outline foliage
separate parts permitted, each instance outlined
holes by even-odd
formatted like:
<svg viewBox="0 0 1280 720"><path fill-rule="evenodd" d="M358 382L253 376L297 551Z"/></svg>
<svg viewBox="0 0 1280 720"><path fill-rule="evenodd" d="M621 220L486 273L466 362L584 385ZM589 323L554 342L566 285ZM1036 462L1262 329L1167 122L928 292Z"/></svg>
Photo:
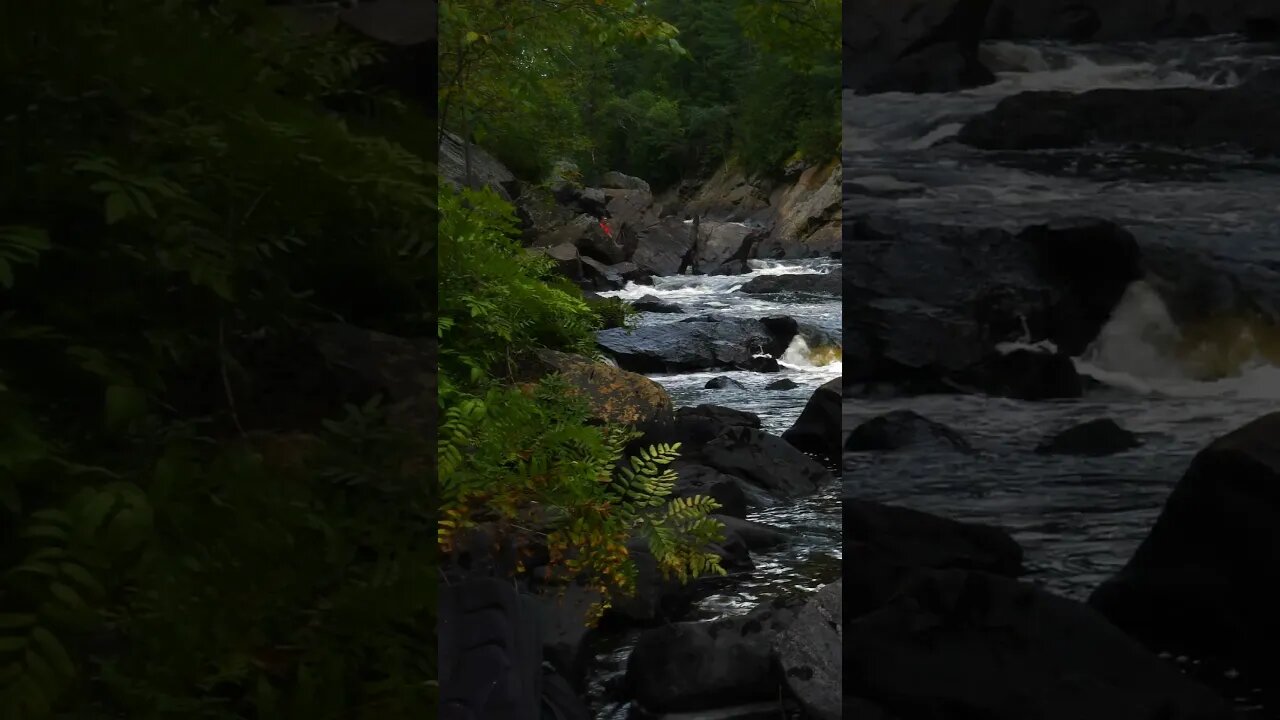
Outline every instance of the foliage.
<svg viewBox="0 0 1280 720"><path fill-rule="evenodd" d="M597 316L574 291L546 282L551 266L515 243L513 210L490 191L445 192L441 196L440 339L442 343L440 401L443 411L438 443L441 513L439 541L444 552L451 553L467 542L467 531L483 525L520 547L547 546L553 571L585 582L606 596L598 611L607 606L609 598L633 591L636 569L626 546L633 536L646 539L663 572L683 580L724 570L705 546L719 537L720 524L706 516L718 506L709 497L670 499L676 475L667 467L679 448L657 444L624 461L623 447L640 436L630 429L592 424L590 408L554 375L520 385L521 362L541 347L590 355Z"/></svg>
<svg viewBox="0 0 1280 720"><path fill-rule="evenodd" d="M11 112L0 127L0 413L0 717L27 720L54 716L154 718L373 718L408 716L434 703L434 556L429 475L435 447L394 422L378 404L364 404L318 428L275 428L236 411L236 389L250 380L234 349L247 337L336 318L390 332L423 335L434 322L436 188L431 166L387 134L360 133L370 118L344 119L325 109L329 98L349 91L376 51L338 36L297 36L259 1L185 2L70 0L29 5L0 22L0 97ZM415 123L395 98L370 97L383 127Z"/></svg>

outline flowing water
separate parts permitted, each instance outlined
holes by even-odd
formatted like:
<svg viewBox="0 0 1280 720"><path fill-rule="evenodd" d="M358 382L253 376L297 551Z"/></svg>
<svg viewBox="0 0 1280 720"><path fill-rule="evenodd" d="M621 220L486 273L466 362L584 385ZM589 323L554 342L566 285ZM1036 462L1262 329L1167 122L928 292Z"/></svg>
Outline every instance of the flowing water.
<svg viewBox="0 0 1280 720"><path fill-rule="evenodd" d="M1033 403L973 396L935 396L891 401L845 401L845 429L887 411L906 407L962 431L979 450L974 454L858 454L845 457L843 483L847 495L901 504L953 518L1002 525L1024 546L1032 580L1079 600L1123 565L1148 531L1173 486L1195 453L1216 437L1280 406L1280 370L1259 353L1246 353L1225 377L1204 381L1198 368L1172 351L1180 332L1158 295L1141 281L1130 288L1097 341L1076 363L1080 371L1103 384L1081 400ZM943 223L1020 228L1037 221L1082 215L1114 219L1134 232L1142 243L1206 248L1238 266L1280 268L1280 163L1268 164L1223 153L1153 153L1150 149L1090 148L1054 152L986 153L949 141L967 118L993 107L1001 98L1025 90L1084 91L1097 88L1228 87L1262 69L1280 66L1277 50L1224 37L1203 40L1104 46L998 43L983 49L1000 78L993 86L942 95L845 96L845 178L884 175L923 186L921 194L908 198L846 197L845 212L884 212ZM1106 458L1042 456L1031 451L1048 434L1081 421L1110 416L1144 438L1142 447ZM1256 350L1259 338L1231 337L1231 341ZM1244 686L1239 699L1245 705L1250 689Z"/></svg>
<svg viewBox="0 0 1280 720"><path fill-rule="evenodd" d="M837 578L842 554L839 485L833 485L817 495L750 513L749 519L779 527L789 532L792 541L776 551L751 553L757 569L747 577L736 578L714 594L700 601L689 619L701 619L745 613L762 601L784 594L812 592ZM837 266L838 260L820 259L800 261L752 260L750 273L730 276L685 275L655 278L652 286L630 284L624 290L602 294L635 300L648 294L682 306L683 314L642 313L636 321L640 326L675 322L691 316L712 313L734 317L757 318L784 314L839 337L841 329L840 298L809 294L753 295L736 292L746 282L759 275L827 273ZM666 388L677 407L710 403L758 413L764 430L778 435L792 425L816 388L841 374L839 356L827 348L798 337L779 360L780 373L723 371L651 376ZM624 636L600 637L590 691L597 708L597 718L623 719L630 713L628 703L609 700L610 688L620 681L636 632ZM707 380L724 375L741 382L742 388L705 389ZM790 390L765 390L765 385L787 377L799 386Z"/></svg>

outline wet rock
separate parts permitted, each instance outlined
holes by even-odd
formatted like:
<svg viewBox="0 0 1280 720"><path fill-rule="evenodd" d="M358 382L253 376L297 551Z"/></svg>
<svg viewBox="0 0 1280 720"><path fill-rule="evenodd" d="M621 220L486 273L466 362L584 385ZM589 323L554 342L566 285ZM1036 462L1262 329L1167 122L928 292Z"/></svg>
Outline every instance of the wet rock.
<svg viewBox="0 0 1280 720"><path fill-rule="evenodd" d="M652 284L652 276L632 262L624 262L611 265L605 265L589 257L582 257L583 278L578 284L585 289L601 291L623 290L630 281L639 284Z"/></svg>
<svg viewBox="0 0 1280 720"><path fill-rule="evenodd" d="M749 550L766 550L785 544L789 539L785 532L772 526L747 520L730 515L722 515L718 514L714 516L725 525L726 533L731 533L739 537Z"/></svg>
<svg viewBox="0 0 1280 720"><path fill-rule="evenodd" d="M873 610L895 595L903 581L915 570L921 568L975 570L1013 577L1022 574L1022 548L1002 529L984 525L956 521L907 508L844 497L842 509L845 534L845 581L848 585L851 604L845 611L851 617Z"/></svg>
<svg viewBox="0 0 1280 720"><path fill-rule="evenodd" d="M840 453L842 418L841 419L842 379L837 378L825 383L814 392L794 424L782 434L783 439L801 451L813 454L830 461L839 458Z"/></svg>
<svg viewBox="0 0 1280 720"><path fill-rule="evenodd" d="M758 320L705 315L690 318L673 323L640 327L633 330L615 329L599 332L596 339L600 347L613 356L622 368L642 373L675 372L721 369L737 369L763 371L777 371L776 358L782 355L799 329L794 320L787 318L789 323L774 319Z"/></svg>
<svg viewBox="0 0 1280 720"><path fill-rule="evenodd" d="M852 452L889 451L912 448L942 449L968 451L973 449L965 438L952 429L909 410L896 410L863 423L853 430L845 445L845 451Z"/></svg>
<svg viewBox="0 0 1280 720"><path fill-rule="evenodd" d="M646 631L640 638L628 661L626 681L631 695L644 713L706 712L758 701L774 700L781 694L784 680L778 670L773 642L778 632L793 622L799 610L799 603L775 601L760 606L744 616L705 622L680 622Z"/></svg>
<svg viewBox="0 0 1280 720"><path fill-rule="evenodd" d="M781 671L787 685L800 702L807 718L815 720L838 720L842 719L842 620L842 582L837 582L823 588L806 602L789 625L779 633L775 646Z"/></svg>
<svg viewBox="0 0 1280 720"><path fill-rule="evenodd" d="M745 389L745 386L737 380L727 376L719 376L707 381L703 388L710 389Z"/></svg>
<svg viewBox="0 0 1280 720"><path fill-rule="evenodd" d="M986 149L1025 150L1081 147L1092 144L1116 144L1143 143L1187 149L1204 149L1230 145L1259 155L1280 155L1280 93L1269 76L1231 89L1213 90L1186 88L1141 90L1101 89L1078 94L1063 92L1025 92L1002 100L995 108L968 121L957 137L963 143Z"/></svg>
<svg viewBox="0 0 1280 720"><path fill-rule="evenodd" d="M838 296L841 288L842 274L838 269L827 273L771 275L761 275L753 278L739 288L739 292L750 294L802 293Z"/></svg>
<svg viewBox="0 0 1280 720"><path fill-rule="evenodd" d="M1042 454L1058 454L1099 456L1117 453L1137 447L1142 444L1137 435L1123 428L1114 420L1105 418L1089 421L1069 428L1046 439L1036 448L1036 452Z"/></svg>
<svg viewBox="0 0 1280 720"><path fill-rule="evenodd" d="M556 667L557 671L574 685L580 687L585 679L587 665L591 656L588 643L593 633L586 621L590 607L603 598L598 591L574 583L566 586L549 586L534 596L533 602L543 640L543 657Z"/></svg>
<svg viewBox="0 0 1280 720"><path fill-rule="evenodd" d="M979 61L978 50L991 0L925 0L909 3L892 0L867 0L853 5L843 14L843 73L845 86L861 93L898 91L907 92L948 92L994 82L994 75Z"/></svg>
<svg viewBox="0 0 1280 720"><path fill-rule="evenodd" d="M993 720L1022 720L1033 717L1049 720L1160 718L1231 718L1233 709L1216 694L1196 684L1134 642L1087 605L1051 595L1037 587L994 575L964 570L920 570L880 609L853 619L845 628L845 692L876 702L900 718L972 717Z"/></svg>
<svg viewBox="0 0 1280 720"><path fill-rule="evenodd" d="M787 378L784 378L770 383L765 386L765 389L770 390L788 390L798 388L799 384L792 380Z"/></svg>
<svg viewBox="0 0 1280 720"><path fill-rule="evenodd" d="M1280 581L1280 520L1280 414L1272 412L1214 441L1197 455L1172 492L1152 530L1122 570L1098 588L1088 601L1113 623L1155 651L1168 651L1200 658L1212 658L1235 667L1269 693L1279 690L1280 664L1275 653L1274 639L1280 636L1280 616L1275 611L1272 588Z"/></svg>
<svg viewBox="0 0 1280 720"><path fill-rule="evenodd" d="M632 303L632 306L638 311L658 313L683 313L684 311L678 304L665 301L653 295L645 295Z"/></svg>
<svg viewBox="0 0 1280 720"><path fill-rule="evenodd" d="M735 477L774 497L789 498L811 494L833 480L831 473L824 467L780 438L749 427L732 427L724 430L719 436L695 452L690 458Z"/></svg>
<svg viewBox="0 0 1280 720"><path fill-rule="evenodd" d="M742 481L708 466L678 460L670 466L677 474L677 483L672 493L673 497L709 496L720 505L719 513L723 516L745 519L747 512L748 500L743 488Z"/></svg>
<svg viewBox="0 0 1280 720"><path fill-rule="evenodd" d="M849 385L895 385L905 393L978 392L1024 398L1078 397L1082 391L1069 357L1079 354L1096 337L1129 284L1143 273L1134 236L1111 223L1086 218L1030 227L1017 236L1000 229L915 223L882 217L861 217L850 222L845 239L843 291L847 345L844 378ZM1048 342L1060 352L1043 356L995 350L1003 344L1031 339Z"/></svg>
<svg viewBox="0 0 1280 720"><path fill-rule="evenodd" d="M719 577L709 576L687 583L663 575L646 539L637 537L628 543L628 552L636 567L635 592L631 595L615 599L612 606L606 611L607 626L649 625L658 622L667 622L683 616L697 599L706 595L723 580ZM727 531L723 541L710 547L721 559L721 565L730 573L748 572L755 568L746 544L742 537Z"/></svg>

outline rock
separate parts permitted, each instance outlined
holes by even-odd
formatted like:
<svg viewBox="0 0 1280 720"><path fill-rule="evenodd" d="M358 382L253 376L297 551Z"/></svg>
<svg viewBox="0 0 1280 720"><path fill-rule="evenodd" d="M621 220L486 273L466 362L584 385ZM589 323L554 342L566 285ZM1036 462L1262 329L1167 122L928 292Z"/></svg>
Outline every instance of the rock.
<svg viewBox="0 0 1280 720"><path fill-rule="evenodd" d="M843 73L845 86L857 92L947 92L990 83L995 77L979 61L978 49L991 0L922 0L906 3L895 0L867 0L847 8L843 16Z"/></svg>
<svg viewBox="0 0 1280 720"><path fill-rule="evenodd" d="M1083 396L1083 383L1070 356L1055 349L1048 351L1040 349L1016 348L991 353L975 365L955 375L956 380L962 384L969 384L988 394L1030 401L1079 398Z"/></svg>
<svg viewBox="0 0 1280 720"><path fill-rule="evenodd" d="M785 378L770 383L765 386L765 389L770 390L788 390L798 388L799 384L792 380Z"/></svg>
<svg viewBox="0 0 1280 720"><path fill-rule="evenodd" d="M1280 155L1280 92L1268 82L1255 82L1224 90L1173 88L1145 90L1101 89L1078 94L1065 92L1025 92L1003 99L995 108L968 121L957 137L960 142L984 149L1021 150L1083 147L1087 145L1140 143L1188 149L1208 149L1226 145L1261 155Z"/></svg>
<svg viewBox="0 0 1280 720"><path fill-rule="evenodd" d="M844 188L846 192L851 194L887 198L913 197L923 195L927 189L923 184L902 181L891 176L881 175L851 178L844 181Z"/></svg>
<svg viewBox="0 0 1280 720"><path fill-rule="evenodd" d="M800 702L805 711L805 716L814 720L841 720L842 716L842 628L843 624L842 601L842 582L837 582L823 588L802 607L792 622L779 633L775 644L780 669L787 685Z"/></svg>
<svg viewBox="0 0 1280 720"><path fill-rule="evenodd" d="M1280 23L1280 8L1268 0L1238 0L1234 2L1215 2L1211 0L1189 0L1157 6L1138 0L1083 0L1065 4L1055 0L996 0L987 19L987 37L1006 39L1052 38L1083 42L1094 41L1145 40L1240 33L1266 39Z"/></svg>
<svg viewBox="0 0 1280 720"><path fill-rule="evenodd" d="M608 329L626 327L626 304L617 297L606 297L588 290L582 290L583 301L600 319L602 323L602 329Z"/></svg>
<svg viewBox="0 0 1280 720"><path fill-rule="evenodd" d="M683 309L677 304L665 301L653 295L645 295L632 303L632 306L638 311L658 313L684 313Z"/></svg>
<svg viewBox="0 0 1280 720"><path fill-rule="evenodd" d="M593 419L614 424L633 426L645 432L651 432L670 427L674 421L673 405L669 396L663 387L647 377L574 355L548 350L538 350L535 355L534 362L522 364L525 368L522 379L532 380L550 373L556 373L568 384L569 392L584 398L588 402Z"/></svg>
<svg viewBox="0 0 1280 720"><path fill-rule="evenodd" d="M632 262L623 262L612 265L605 265L589 257L581 257L584 273L584 280L579 284L587 289L607 291L624 289L629 282L634 282L638 284L651 284L652 280L650 275Z"/></svg>
<svg viewBox="0 0 1280 720"><path fill-rule="evenodd" d="M1031 585L987 573L953 570L918 570L897 594L876 610L851 620L845 628L844 691L877 703L901 718L973 717L994 720L1052 720L1160 718L1233 718L1231 706L1212 692L1181 676L1177 670L1146 651L1086 605L1052 595Z"/></svg>
<svg viewBox="0 0 1280 720"><path fill-rule="evenodd" d="M779 187L770 197L770 208L776 208L771 219L772 231L756 246L755 257L780 259L826 257L839 250L841 237L841 163L836 159L829 162L807 168L793 184Z"/></svg>
<svg viewBox="0 0 1280 720"><path fill-rule="evenodd" d="M754 246L765 236L761 230L736 222L721 222L704 220L695 224L697 232L693 256L692 268L695 273L713 275L727 275L740 274L747 271L747 259L753 256Z"/></svg>
<svg viewBox="0 0 1280 720"><path fill-rule="evenodd" d="M559 273L576 282L581 282L584 276L580 253L572 243L566 242L549 247L538 247L528 248L530 253L543 255L553 260Z"/></svg>
<svg viewBox="0 0 1280 720"><path fill-rule="evenodd" d="M723 516L745 519L748 506L748 500L743 488L744 483L738 479L707 466L683 461L677 461L670 466L677 474L677 482L671 496L678 497L709 496L720 505L719 514Z"/></svg>
<svg viewBox="0 0 1280 720"><path fill-rule="evenodd" d="M708 717L701 712L753 702L777 699L785 682L778 670L773 644L776 634L794 620L799 609L795 603L775 601L760 606L744 616L705 622L679 622L645 631L639 638L627 664L626 684L631 695L646 713L698 712L697 717Z"/></svg>
<svg viewBox="0 0 1280 720"><path fill-rule="evenodd" d="M1140 439L1133 433L1123 428L1112 419L1098 419L1074 426L1047 439L1036 448L1036 452L1042 454L1060 454L1101 456L1125 451L1142 445Z"/></svg>
<svg viewBox="0 0 1280 720"><path fill-rule="evenodd" d="M1022 398L1078 397L1081 391L1069 356L1079 355L1098 334L1129 284L1142 276L1134 237L1111 223L1095 220L1072 220L1029 228L1017 236L1000 229L950 226L900 221L882 217L861 217L846 228L843 283L846 340L844 377L847 384L888 384L908 393L976 391ZM1046 340L1061 352L1041 356L1015 352L994 352L999 344L1030 339Z"/></svg>
<svg viewBox="0 0 1280 720"><path fill-rule="evenodd" d="M689 458L733 476L777 498L791 498L810 494L834 479L827 469L780 438L749 427L731 427L722 431L719 436L692 454Z"/></svg>
<svg viewBox="0 0 1280 720"><path fill-rule="evenodd" d="M765 178L748 178L738 163L726 163L719 168L710 179L697 185L694 193L685 204L685 211L705 220L736 222L758 217L768 213L770 194L770 182Z"/></svg>
<svg viewBox="0 0 1280 720"><path fill-rule="evenodd" d="M519 195L519 183L513 173L494 157L473 143L469 148L472 185L476 187L489 187L505 200L510 201ZM441 137L439 146L438 169L441 179L455 188L460 188L466 185L466 149L462 138L452 132L445 132Z"/></svg>
<svg viewBox="0 0 1280 720"><path fill-rule="evenodd" d="M907 508L865 501L845 496L842 509L845 535L845 578L852 603L845 609L848 617L855 617L879 607L896 594L903 581L915 570L921 568L975 570L1013 577L1022 574L1022 548L1005 531L994 527L950 520Z"/></svg>
<svg viewBox="0 0 1280 720"><path fill-rule="evenodd" d="M603 598L598 591L574 583L567 586L550 586L535 596L534 604L543 641L543 655L545 660L553 664L559 673L579 688L585 680L587 664L592 656L587 644L593 633L587 622L588 612L591 606Z"/></svg>
<svg viewBox="0 0 1280 720"><path fill-rule="evenodd" d="M650 549L647 539L636 538L628 543L628 552L637 569L634 594L615 599L612 606L606 611L607 625L619 626L644 625L670 621L683 616L698 597L706 595L721 579L717 577L707 577L688 583L681 583L678 579L664 577ZM724 541L709 548L720 556L722 565L729 573L748 572L754 568L745 541L732 533L726 533Z"/></svg>
<svg viewBox="0 0 1280 720"><path fill-rule="evenodd" d="M681 407L676 412L677 421L682 423L699 421L713 423L721 429L731 427L746 427L760 429L761 421L757 414L746 411L710 404L701 404L694 407Z"/></svg>
<svg viewBox="0 0 1280 720"><path fill-rule="evenodd" d="M637 372L648 373L730 369L765 371L777 369L776 358L781 356L799 330L798 324L791 318L757 320L704 315L688 318L674 323L644 326L632 330L612 329L597 333L597 341L601 348L614 357L620 367ZM765 363L757 355L767 356Z"/></svg>
<svg viewBox="0 0 1280 720"><path fill-rule="evenodd" d="M727 376L719 376L707 381L703 388L710 389L724 389L733 388L745 390L745 386L737 380Z"/></svg>
<svg viewBox="0 0 1280 720"><path fill-rule="evenodd" d="M716 514L714 517L725 525L726 533L731 533L738 536L750 551L767 550L787 543L789 539L785 532L777 528L765 524L749 521L737 516Z"/></svg>
<svg viewBox="0 0 1280 720"><path fill-rule="evenodd" d="M814 392L794 424L782 434L783 439L801 451L812 454L830 461L838 459L840 455L841 431L842 424L841 409L842 379L837 378L825 383Z"/></svg>
<svg viewBox="0 0 1280 720"><path fill-rule="evenodd" d="M1280 580L1280 524L1277 520L1280 495L1280 413L1267 414L1218 439L1200 452L1175 487L1153 528L1125 567L1096 590L1088 602L1115 624L1154 651L1169 651L1198 658L1213 658L1226 667L1236 667L1255 684L1269 694L1279 689L1280 665L1275 656L1274 639L1280 636L1280 615L1276 615L1273 589Z"/></svg>
<svg viewBox="0 0 1280 720"><path fill-rule="evenodd" d="M553 199L560 207L576 216L587 215L594 223L606 215L606 206L608 199L602 189L583 187L571 181L553 180L551 191Z"/></svg>
<svg viewBox="0 0 1280 720"><path fill-rule="evenodd" d="M693 223L686 223L674 218L664 218L651 224L636 228L635 250L631 258L638 266L658 276L673 276L682 274L693 264L693 250L695 242Z"/></svg>
<svg viewBox="0 0 1280 720"><path fill-rule="evenodd" d="M631 190L637 190L647 192L651 192L650 184L642 179L615 171L608 171L601 176L600 185L605 188Z"/></svg>
<svg viewBox="0 0 1280 720"><path fill-rule="evenodd" d="M958 432L909 410L896 410L863 423L853 430L845 445L845 450L849 452L890 451L908 448L923 448L969 451L973 448Z"/></svg>
<svg viewBox="0 0 1280 720"><path fill-rule="evenodd" d="M842 274L838 269L828 273L765 275L754 277L737 290L749 294L767 294L798 293L839 296L841 288Z"/></svg>

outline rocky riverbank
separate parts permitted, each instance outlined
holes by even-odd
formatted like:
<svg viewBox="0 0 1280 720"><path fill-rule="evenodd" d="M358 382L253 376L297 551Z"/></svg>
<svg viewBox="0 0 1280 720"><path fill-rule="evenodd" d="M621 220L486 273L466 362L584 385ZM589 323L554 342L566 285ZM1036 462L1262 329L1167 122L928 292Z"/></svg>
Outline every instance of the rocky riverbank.
<svg viewBox="0 0 1280 720"><path fill-rule="evenodd" d="M1274 36L1280 5L1262 3L1027 2L924 0L860 3L846 27L846 62L857 67L845 95L845 311L844 493L847 511L846 607L846 711L868 718L1267 718L1276 716L1275 662L1265 657L1277 630L1250 583L1263 581L1280 551L1271 528L1276 503L1257 494L1271 484L1280 443L1274 412L1280 393L1280 243L1273 199L1280 190L1273 117L1280 109Z"/></svg>

